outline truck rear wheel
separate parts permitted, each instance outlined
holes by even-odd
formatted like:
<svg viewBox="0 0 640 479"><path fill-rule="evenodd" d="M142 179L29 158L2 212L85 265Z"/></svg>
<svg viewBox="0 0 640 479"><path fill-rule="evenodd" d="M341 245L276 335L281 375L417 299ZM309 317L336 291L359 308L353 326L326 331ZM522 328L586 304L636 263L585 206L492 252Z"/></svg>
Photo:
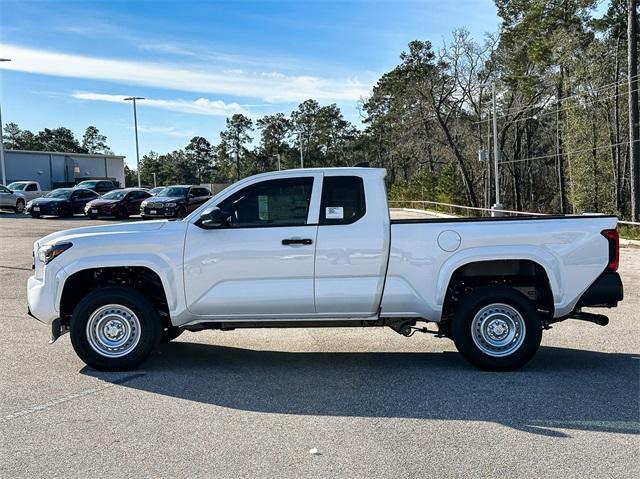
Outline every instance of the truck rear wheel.
<svg viewBox="0 0 640 479"><path fill-rule="evenodd" d="M492 371L511 371L519 368L528 362L538 350L542 336L542 327L540 318L534 304L522 294L510 287L497 285L478 288L463 298L457 307L451 327L452 336L457 349L470 363L481 369Z"/></svg>
<svg viewBox="0 0 640 479"><path fill-rule="evenodd" d="M142 294L130 288L118 287L107 287L94 290L81 300L73 311L70 327L70 338L75 351L84 362L95 369L107 371L120 371L132 369L145 360L159 342L162 330L160 318L149 300Z"/></svg>

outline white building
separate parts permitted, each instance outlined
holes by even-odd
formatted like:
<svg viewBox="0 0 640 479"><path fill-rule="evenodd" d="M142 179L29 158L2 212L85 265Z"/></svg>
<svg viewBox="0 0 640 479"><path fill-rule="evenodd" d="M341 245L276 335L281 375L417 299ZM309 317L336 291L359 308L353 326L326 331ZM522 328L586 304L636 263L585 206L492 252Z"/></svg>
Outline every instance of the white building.
<svg viewBox="0 0 640 479"><path fill-rule="evenodd" d="M26 180L38 181L44 191L51 190L58 187L71 186L84 179L110 179L119 182L121 186L125 187L124 164L124 156L97 154L88 154L57 152L14 150L4 150L7 185L13 181Z"/></svg>

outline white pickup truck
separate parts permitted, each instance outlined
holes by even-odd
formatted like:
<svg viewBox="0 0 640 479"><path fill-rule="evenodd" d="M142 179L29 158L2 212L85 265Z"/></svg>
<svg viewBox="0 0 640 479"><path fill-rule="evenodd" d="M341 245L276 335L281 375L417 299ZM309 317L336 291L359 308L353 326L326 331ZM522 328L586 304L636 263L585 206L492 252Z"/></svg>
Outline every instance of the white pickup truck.
<svg viewBox="0 0 640 479"><path fill-rule="evenodd" d="M34 199L44 196L47 192L42 190L38 181L16 181L9 184L9 185L6 187L12 191L21 193L28 202Z"/></svg>
<svg viewBox="0 0 640 479"><path fill-rule="evenodd" d="M615 216L390 220L382 168L333 168L272 172L244 179L222 191L182 220L140 222L73 229L48 235L34 243L34 274L28 281L29 313L52 328L52 340L69 331L76 353L86 364L101 370L123 370L135 367L162 341L172 340L184 330L297 327L390 327L407 337L418 331L453 339L458 350L474 365L489 370L512 370L525 364L537 352L544 328L572 317L605 326L608 317L582 311L583 307L614 307L623 297L622 283L616 271L619 259Z"/></svg>

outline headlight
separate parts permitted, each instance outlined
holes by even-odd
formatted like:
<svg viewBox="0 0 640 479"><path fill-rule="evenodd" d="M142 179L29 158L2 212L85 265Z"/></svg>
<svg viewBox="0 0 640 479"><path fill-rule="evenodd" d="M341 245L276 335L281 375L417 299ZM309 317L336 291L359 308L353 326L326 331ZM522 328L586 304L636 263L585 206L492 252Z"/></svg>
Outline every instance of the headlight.
<svg viewBox="0 0 640 479"><path fill-rule="evenodd" d="M141 207L146 207L148 203L149 202L145 200L145 202L144 200L141 204Z"/></svg>
<svg viewBox="0 0 640 479"><path fill-rule="evenodd" d="M170 207L168 208L175 207L176 207L177 204L174 202L169 202L171 203L167 203L166 202L165 207Z"/></svg>
<svg viewBox="0 0 640 479"><path fill-rule="evenodd" d="M29 208L32 206L33 202L31 201L30 201L26 203L26 207Z"/></svg>
<svg viewBox="0 0 640 479"><path fill-rule="evenodd" d="M68 242L64 243L43 246L38 249L38 258L42 263L47 264L68 249L72 246L72 243Z"/></svg>

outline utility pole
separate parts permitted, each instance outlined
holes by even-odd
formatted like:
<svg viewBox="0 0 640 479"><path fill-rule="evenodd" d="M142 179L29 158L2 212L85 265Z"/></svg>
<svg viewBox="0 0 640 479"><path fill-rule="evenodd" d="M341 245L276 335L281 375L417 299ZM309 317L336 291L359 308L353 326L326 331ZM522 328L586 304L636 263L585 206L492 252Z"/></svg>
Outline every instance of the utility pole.
<svg viewBox="0 0 640 479"><path fill-rule="evenodd" d="M156 174L154 171L152 174L153 175L154 189L157 185L156 176Z"/></svg>
<svg viewBox="0 0 640 479"><path fill-rule="evenodd" d="M638 94L638 62L637 39L638 29L637 6L637 0L628 0L628 85L629 135L630 169L631 191L631 221L640 221L640 136Z"/></svg>
<svg viewBox="0 0 640 479"><path fill-rule="evenodd" d="M134 120L135 140L136 149L137 173L138 186L140 189L141 185L140 162L139 157L138 129L137 124L137 115L136 100L142 100L146 99L142 97L138 97L132 96L134 97L128 97L123 100L128 101L132 101L133 103Z"/></svg>
<svg viewBox="0 0 640 479"><path fill-rule="evenodd" d="M303 168L304 168L303 150L302 141L300 136L300 149L299 147L300 153L300 167Z"/></svg>
<svg viewBox="0 0 640 479"><path fill-rule="evenodd" d="M7 182L6 175L6 171L4 155L3 134L3 125L1 117L1 106L0 109L0 159L2 179L2 184L6 186ZM12 60L5 58L0 58L0 62L7 62Z"/></svg>
<svg viewBox="0 0 640 479"><path fill-rule="evenodd" d="M498 148L497 117L496 95L495 80L491 82L492 92L492 105L493 127L493 142L494 170L495 192L495 203L492 208L496 210L504 208L500 202L499 171L499 156L500 156ZM492 216L500 216L501 212L492 211Z"/></svg>
<svg viewBox="0 0 640 479"><path fill-rule="evenodd" d="M282 154L278 153L274 155L273 156L277 158L277 168L279 172L281 169L281 155Z"/></svg>

